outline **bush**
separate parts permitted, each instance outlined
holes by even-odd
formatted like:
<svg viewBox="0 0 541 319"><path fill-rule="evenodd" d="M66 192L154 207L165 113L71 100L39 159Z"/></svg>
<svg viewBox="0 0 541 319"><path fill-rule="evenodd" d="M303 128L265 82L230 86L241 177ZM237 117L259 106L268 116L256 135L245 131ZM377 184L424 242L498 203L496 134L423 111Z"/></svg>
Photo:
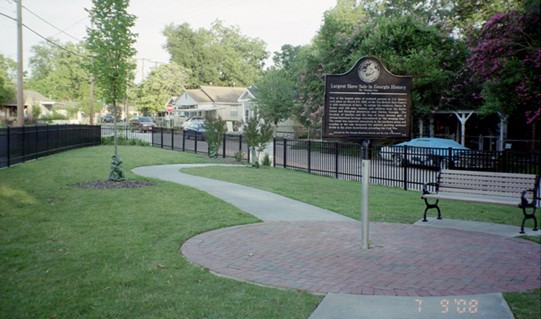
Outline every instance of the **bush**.
<svg viewBox="0 0 541 319"><path fill-rule="evenodd" d="M139 139L129 139L123 136L118 136L117 139L117 145L132 146L150 146L150 143L144 141ZM114 138L113 136L110 136L106 137L102 137L101 140L101 144L104 145L114 145Z"/></svg>

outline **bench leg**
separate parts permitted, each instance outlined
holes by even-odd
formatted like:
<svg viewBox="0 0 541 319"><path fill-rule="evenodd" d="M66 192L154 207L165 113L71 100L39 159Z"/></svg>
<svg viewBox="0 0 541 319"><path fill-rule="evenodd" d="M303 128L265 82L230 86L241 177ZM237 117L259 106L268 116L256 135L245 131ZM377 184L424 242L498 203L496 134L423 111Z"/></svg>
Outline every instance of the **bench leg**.
<svg viewBox="0 0 541 319"><path fill-rule="evenodd" d="M524 230L525 221L529 219L533 219L534 223L533 231L538 231L538 223L536 217L535 218L536 207L529 207L532 208L532 212L530 213L529 214L526 210L527 207L526 206L522 206L523 214L524 215L521 226L521 230L520 233L523 234L525 233Z"/></svg>
<svg viewBox="0 0 541 319"><path fill-rule="evenodd" d="M442 219L441 215L441 211L438 205L439 201L439 199L437 199L435 203L432 204L428 202L428 201L426 198L424 199L426 206L423 217L423 222L427 222L427 211L434 208L437 209L438 215L437 219L440 220Z"/></svg>

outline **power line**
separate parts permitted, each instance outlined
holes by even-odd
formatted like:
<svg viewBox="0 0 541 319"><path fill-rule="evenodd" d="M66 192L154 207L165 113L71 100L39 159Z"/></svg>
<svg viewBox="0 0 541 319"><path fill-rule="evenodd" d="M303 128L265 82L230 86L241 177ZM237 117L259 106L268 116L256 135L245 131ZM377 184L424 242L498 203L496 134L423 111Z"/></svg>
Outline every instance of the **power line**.
<svg viewBox="0 0 541 319"><path fill-rule="evenodd" d="M31 10L26 7L23 5L22 7L27 11L39 19L55 29L64 34L79 42L81 42L81 40L69 34L55 26L49 22L42 18Z"/></svg>
<svg viewBox="0 0 541 319"><path fill-rule="evenodd" d="M43 39L47 42L58 48L76 56L83 57L81 58L86 58L86 57L72 51L62 46L47 38L31 28L27 26L24 23L21 25L39 37ZM1 15L14 21L16 22L18 21L14 18L9 16L1 12L0 11L0 15Z"/></svg>

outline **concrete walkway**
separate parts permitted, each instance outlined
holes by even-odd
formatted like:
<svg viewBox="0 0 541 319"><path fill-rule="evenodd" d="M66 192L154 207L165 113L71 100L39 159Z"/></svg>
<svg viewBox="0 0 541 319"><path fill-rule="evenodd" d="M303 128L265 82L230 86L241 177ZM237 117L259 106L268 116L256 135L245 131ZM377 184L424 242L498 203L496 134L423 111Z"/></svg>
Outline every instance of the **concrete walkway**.
<svg viewBox="0 0 541 319"><path fill-rule="evenodd" d="M193 262L222 275L270 286L292 288L327 294L310 319L342 318L500 318L505 319L513 317L500 292L528 290L541 286L540 263L541 252L538 244L510 238L518 234L519 227L458 221L434 220L418 225L371 223L372 250L364 251L358 247L359 223L347 217L271 193L244 186L180 173L181 168L203 165L165 165L133 169L136 174L191 186L216 196L261 219L264 223L220 229L198 235L187 241L182 248L183 254Z"/></svg>

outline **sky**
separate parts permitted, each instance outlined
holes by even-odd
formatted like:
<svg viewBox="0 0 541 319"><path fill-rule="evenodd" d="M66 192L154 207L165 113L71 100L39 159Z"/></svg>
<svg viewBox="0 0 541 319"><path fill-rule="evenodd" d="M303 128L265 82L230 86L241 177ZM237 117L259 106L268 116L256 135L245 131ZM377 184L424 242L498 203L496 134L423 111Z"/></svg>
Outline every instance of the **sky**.
<svg viewBox="0 0 541 319"><path fill-rule="evenodd" d="M237 26L242 34L251 38L259 38L267 44L267 51L271 52L279 51L283 44L300 45L309 44L320 28L324 13L335 6L337 0L131 0L128 12L137 16L136 24L132 31L138 34L138 39L136 44L138 64L136 78L136 82L140 82L143 76L148 75L152 68L160 64L169 62L169 54L163 49L166 39L162 33L165 26L172 23L176 25L187 23L194 29L204 28L209 29L212 23L218 19L224 22L225 26ZM44 37L52 37L64 43L68 41L77 42L86 38L86 29L91 24L85 9L90 9L92 4L91 0L21 0L23 7L23 24L27 26ZM0 0L0 54L17 61L17 23L4 15L17 19L16 0ZM25 67L27 67L31 47L45 41L40 37L24 27L23 32L23 58Z"/></svg>

